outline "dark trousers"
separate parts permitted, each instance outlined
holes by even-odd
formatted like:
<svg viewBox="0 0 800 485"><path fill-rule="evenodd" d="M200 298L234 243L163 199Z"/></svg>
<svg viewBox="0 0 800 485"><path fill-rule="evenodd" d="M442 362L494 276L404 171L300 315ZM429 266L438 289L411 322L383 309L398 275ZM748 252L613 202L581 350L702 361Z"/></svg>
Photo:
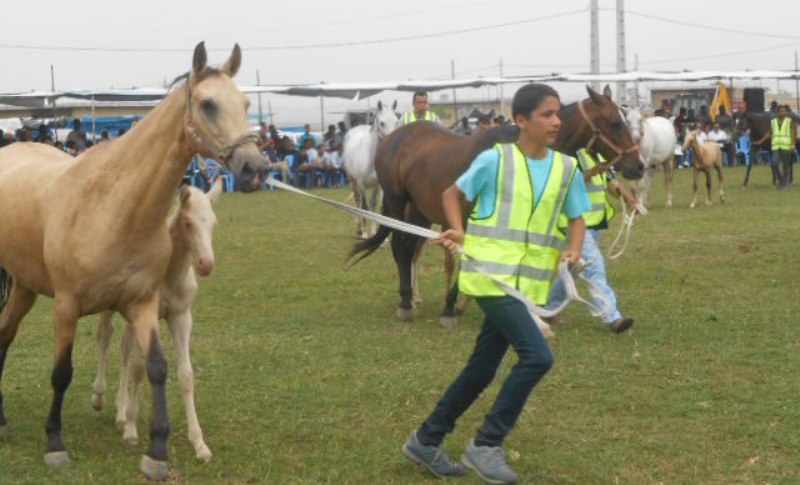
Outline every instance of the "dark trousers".
<svg viewBox="0 0 800 485"><path fill-rule="evenodd" d="M505 437L512 429L532 390L553 365L553 355L548 344L524 305L511 296L475 298L485 314L483 325L477 338L475 348L466 366L438 403L433 412L418 430L418 438L424 445L439 445L447 434L454 429L456 421L470 406L491 382L509 346L513 347L519 359L504 383L491 410L478 431L475 441L479 446L501 446Z"/></svg>
<svg viewBox="0 0 800 485"><path fill-rule="evenodd" d="M790 183L791 179L793 152L788 150L776 150L772 152L772 167L777 184L782 187L787 187Z"/></svg>

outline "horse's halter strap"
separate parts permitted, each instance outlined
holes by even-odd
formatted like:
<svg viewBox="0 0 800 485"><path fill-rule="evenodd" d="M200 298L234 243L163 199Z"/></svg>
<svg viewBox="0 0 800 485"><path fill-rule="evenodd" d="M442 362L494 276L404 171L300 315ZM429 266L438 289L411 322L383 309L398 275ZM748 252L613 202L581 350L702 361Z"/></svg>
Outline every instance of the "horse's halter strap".
<svg viewBox="0 0 800 485"><path fill-rule="evenodd" d="M622 158L631 153L639 151L639 147L635 144L627 149L622 149L599 130L588 115L581 100L578 104L579 111L586 122L592 131L592 136L585 147L588 152L594 152L593 148L596 141L599 140L616 153L616 157L610 161L605 163L598 163L595 167L599 169L594 174L599 173L604 169L616 165Z"/></svg>
<svg viewBox="0 0 800 485"><path fill-rule="evenodd" d="M208 150L215 159L223 163L230 168L229 163L230 159L237 148L248 143L254 143L257 147L260 142L260 136L251 132L241 136L236 139L231 143L221 148L218 147L215 143L211 143L204 138L193 122L192 109L192 101L191 80L187 80L186 84L187 94L187 103L186 130L195 142Z"/></svg>

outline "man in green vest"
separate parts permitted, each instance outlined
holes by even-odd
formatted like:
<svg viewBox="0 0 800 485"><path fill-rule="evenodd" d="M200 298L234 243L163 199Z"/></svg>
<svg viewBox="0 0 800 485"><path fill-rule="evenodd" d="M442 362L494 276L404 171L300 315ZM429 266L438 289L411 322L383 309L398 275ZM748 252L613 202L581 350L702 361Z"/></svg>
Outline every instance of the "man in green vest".
<svg viewBox="0 0 800 485"><path fill-rule="evenodd" d="M640 207L638 202L614 177L604 166L598 164L594 157L583 148L576 153L589 196L591 210L583 215L587 228L587 233L583 243L582 256L586 263L584 274L603 295L591 294L597 307L602 307L602 300L606 301L610 307L605 314L598 315L612 333L620 334L633 327L634 319L629 317L623 317L617 306L617 299L614 291L608 283L603 256L599 247L600 232L608 228L608 224L615 217L615 210L609 199L609 193L617 198L621 197L635 210ZM552 310L558 307L566 299L566 289L562 280L557 278L550 292L547 308ZM545 320L551 323L565 323L559 315ZM566 221L562 219L562 226L566 225Z"/></svg>
<svg viewBox="0 0 800 485"><path fill-rule="evenodd" d="M778 178L778 189L788 189L791 179L793 152L795 151L796 129L792 120L789 116L785 106L780 106L778 110L778 116L771 121L772 164L775 172Z"/></svg>
<svg viewBox="0 0 800 485"><path fill-rule="evenodd" d="M418 91L414 93L412 98L413 110L405 113L402 119L402 125L407 125L419 121L430 121L439 124L441 124L439 117L433 112L429 110L428 95L426 91Z"/></svg>
<svg viewBox="0 0 800 485"><path fill-rule="evenodd" d="M414 431L401 449L409 459L424 466L438 477L462 476L468 468L474 470L488 483L511 484L518 482L518 475L508 466L502 446L505 438L514 426L531 392L553 365L552 352L525 305L507 294L493 279L517 289L538 305L544 305L559 262L562 258L572 265L579 260L585 229L582 215L590 209L584 179L578 175L577 160L550 149L560 129L560 100L555 90L543 84L528 84L518 90L513 99L512 112L520 133L516 143L496 145L478 155L469 168L442 196L449 227L435 242L455 254L460 246L479 263L463 258L459 279L460 290L473 297L486 315L473 352L466 366L442 397L429 417ZM491 382L510 345L519 357L474 439L468 444L459 464L449 457L442 446L445 436L453 431L457 420L473 403ZM560 229L558 222L561 214L568 218L568 234ZM464 231L464 206L474 206ZM567 235L571 245L565 250Z"/></svg>

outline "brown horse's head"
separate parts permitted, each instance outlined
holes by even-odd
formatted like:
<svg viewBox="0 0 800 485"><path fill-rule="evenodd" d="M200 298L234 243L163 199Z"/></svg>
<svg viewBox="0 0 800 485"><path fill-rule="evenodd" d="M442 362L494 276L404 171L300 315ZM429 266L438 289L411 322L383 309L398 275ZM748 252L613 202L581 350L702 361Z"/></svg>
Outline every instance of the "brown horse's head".
<svg viewBox="0 0 800 485"><path fill-rule="evenodd" d="M607 84L602 95L587 86L589 98L579 103L579 109L584 120L593 132L590 140L586 147L590 151L595 151L601 154L611 164L622 167L622 173L625 178L632 180L640 179L644 172L644 163L637 144L633 141L630 130L620 109L611 99L611 90Z"/></svg>
<svg viewBox="0 0 800 485"><path fill-rule="evenodd" d="M205 46L201 41L194 50L193 65L186 84L188 91L187 130L199 153L216 159L234 173L238 188L243 191L252 191L260 188L265 172L264 160L259 149L259 137L250 131L247 119L249 100L239 89L232 79L238 71L241 64L241 51L237 43L234 47L232 53L221 69L217 70L206 66L207 58Z"/></svg>

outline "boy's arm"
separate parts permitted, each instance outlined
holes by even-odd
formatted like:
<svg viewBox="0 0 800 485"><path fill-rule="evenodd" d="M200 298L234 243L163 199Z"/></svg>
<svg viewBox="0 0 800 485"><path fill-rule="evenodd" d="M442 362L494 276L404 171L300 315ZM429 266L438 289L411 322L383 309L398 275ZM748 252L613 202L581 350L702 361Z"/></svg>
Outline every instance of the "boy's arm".
<svg viewBox="0 0 800 485"><path fill-rule="evenodd" d="M463 246L464 240L463 214L462 209L466 204L466 198L463 192L453 183L442 195L443 206L450 229L441 234L435 241L436 244L442 246L447 250L453 254L457 254L459 247Z"/></svg>
<svg viewBox="0 0 800 485"><path fill-rule="evenodd" d="M562 252L562 260L567 261L569 266L572 267L580 260L585 236L586 226L583 216L570 220L568 227L568 239L570 243L569 248Z"/></svg>

